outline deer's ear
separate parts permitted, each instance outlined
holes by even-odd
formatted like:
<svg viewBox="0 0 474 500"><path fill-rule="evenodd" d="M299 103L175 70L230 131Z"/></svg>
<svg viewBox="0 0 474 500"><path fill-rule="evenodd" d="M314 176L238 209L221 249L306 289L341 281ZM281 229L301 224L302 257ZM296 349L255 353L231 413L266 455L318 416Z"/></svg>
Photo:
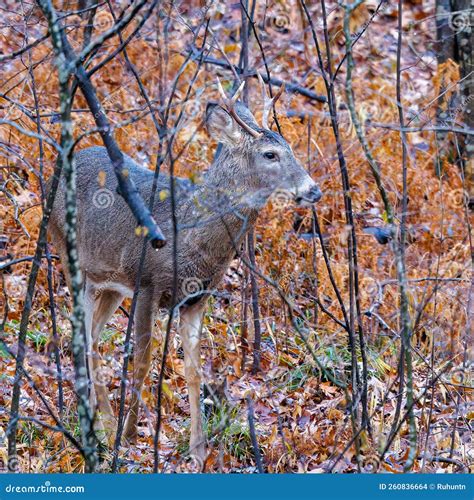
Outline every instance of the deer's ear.
<svg viewBox="0 0 474 500"><path fill-rule="evenodd" d="M206 122L207 128L212 137L219 142L232 146L236 145L243 138L243 132L241 128L230 115L230 114L219 105L215 103L208 103L206 110Z"/></svg>

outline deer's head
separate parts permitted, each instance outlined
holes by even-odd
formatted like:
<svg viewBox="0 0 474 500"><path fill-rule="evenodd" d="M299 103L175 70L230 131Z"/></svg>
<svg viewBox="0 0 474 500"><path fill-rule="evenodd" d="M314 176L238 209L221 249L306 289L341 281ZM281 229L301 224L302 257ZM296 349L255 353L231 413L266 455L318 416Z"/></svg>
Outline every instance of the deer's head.
<svg viewBox="0 0 474 500"><path fill-rule="evenodd" d="M212 136L224 145L227 158L226 165L233 169L234 179L237 175L240 183L249 191L253 192L264 201L275 191L283 191L294 198L298 205L307 205L318 202L322 195L320 188L313 180L295 157L291 147L281 135L270 130L268 126L268 118L274 104L281 94L283 87L271 100L267 95L263 81L261 80L262 90L264 98L264 110L262 120L262 126L259 126L249 109L236 100L243 88L243 84L232 98L227 98L219 82L218 84L222 99L222 103L216 104L212 103L208 105L206 115L207 128Z"/></svg>

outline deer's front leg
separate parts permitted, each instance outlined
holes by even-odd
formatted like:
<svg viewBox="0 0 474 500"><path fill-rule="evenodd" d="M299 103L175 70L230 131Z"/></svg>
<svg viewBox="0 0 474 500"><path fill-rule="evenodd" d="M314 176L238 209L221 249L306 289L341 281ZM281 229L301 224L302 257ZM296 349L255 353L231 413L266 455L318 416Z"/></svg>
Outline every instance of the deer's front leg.
<svg viewBox="0 0 474 500"><path fill-rule="evenodd" d="M200 339L204 304L197 304L190 307L184 307L180 312L180 318L179 333L182 340L184 352L185 376L188 388L191 420L190 454L195 455L204 460L206 451L205 440L202 423L202 417L200 409L201 362L200 357Z"/></svg>

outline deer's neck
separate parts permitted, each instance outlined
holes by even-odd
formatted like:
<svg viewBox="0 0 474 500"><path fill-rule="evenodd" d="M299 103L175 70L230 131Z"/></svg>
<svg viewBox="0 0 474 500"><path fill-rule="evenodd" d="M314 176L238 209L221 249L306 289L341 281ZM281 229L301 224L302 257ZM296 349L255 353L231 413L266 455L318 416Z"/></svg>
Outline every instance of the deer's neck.
<svg viewBox="0 0 474 500"><path fill-rule="evenodd" d="M245 179L241 172L248 170L242 168L242 158L235 159L228 151L224 150L208 171L194 196L186 205L182 220L186 228L183 242L184 246L183 250L187 254L193 254L194 261L198 260L205 266L225 267L239 250L245 236L255 223L263 201L257 199L258 193L252 185L251 179Z"/></svg>

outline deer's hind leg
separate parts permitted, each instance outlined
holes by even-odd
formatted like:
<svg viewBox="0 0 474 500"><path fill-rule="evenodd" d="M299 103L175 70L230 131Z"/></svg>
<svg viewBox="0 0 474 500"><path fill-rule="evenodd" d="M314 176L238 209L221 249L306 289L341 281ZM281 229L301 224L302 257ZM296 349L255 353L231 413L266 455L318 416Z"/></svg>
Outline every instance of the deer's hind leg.
<svg viewBox="0 0 474 500"><path fill-rule="evenodd" d="M130 443L134 443L137 438L137 427L138 415L141 398L141 393L145 377L147 376L150 367L152 350L151 347L152 331L158 311L158 301L152 290L145 289L140 291L136 309L135 320L135 342L133 358L133 374L132 391L130 409L125 423L124 440Z"/></svg>
<svg viewBox="0 0 474 500"><path fill-rule="evenodd" d="M90 376L92 380L91 395L91 405L93 410L97 410L96 421L96 430L104 435L98 437L105 437L111 446L114 441L116 430L116 422L109 399L109 392L107 387L108 379L105 371L102 366L102 357L99 351L99 340L101 332L107 322L120 305L123 300L123 296L118 292L109 290L101 290L94 287L87 286L86 295L86 327L88 346L88 364Z"/></svg>

